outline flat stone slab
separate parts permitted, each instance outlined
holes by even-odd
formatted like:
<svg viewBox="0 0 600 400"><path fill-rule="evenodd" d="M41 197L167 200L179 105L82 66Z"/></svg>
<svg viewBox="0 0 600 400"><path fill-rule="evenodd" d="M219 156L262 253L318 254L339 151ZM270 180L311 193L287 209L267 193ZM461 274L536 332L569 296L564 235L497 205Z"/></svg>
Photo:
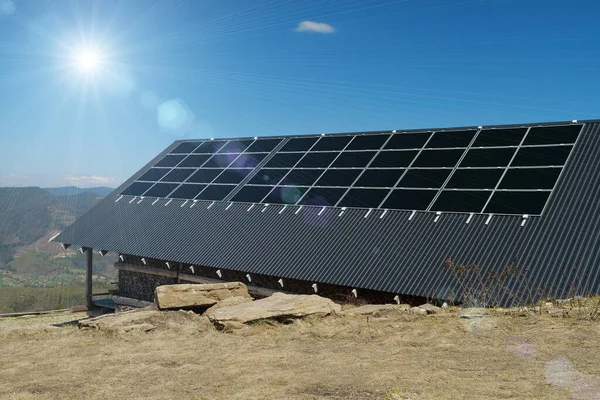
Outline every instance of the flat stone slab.
<svg viewBox="0 0 600 400"><path fill-rule="evenodd" d="M369 304L346 310L341 314L348 315L369 315L377 312L384 311L393 310L404 311L409 310L410 306L406 304L399 304L401 305L393 304L379 304L381 305L373 304Z"/></svg>
<svg viewBox="0 0 600 400"><path fill-rule="evenodd" d="M236 323L245 323L253 321L268 319L300 318L310 315L324 316L333 313L340 313L342 307L329 299L314 295L295 295L280 293L276 293L271 296L266 298L233 306L213 309L209 310L206 314L211 321L218 327L222 327Z"/></svg>
<svg viewBox="0 0 600 400"><path fill-rule="evenodd" d="M158 330L182 331L193 333L211 327L210 321L204 317L198 315L191 311L163 311L148 309L139 309L137 310L106 314L94 318L86 319L79 321L80 329L88 329L121 334L132 332L139 332L143 333Z"/></svg>
<svg viewBox="0 0 600 400"><path fill-rule="evenodd" d="M245 303L252 302L252 299L247 297L241 296L233 296L235 297L230 297L220 301L208 309L206 312L210 312L220 308L235 306L241 304Z"/></svg>
<svg viewBox="0 0 600 400"><path fill-rule="evenodd" d="M172 309L191 308L210 307L225 299L233 297L244 297L251 300L246 285L240 282L225 282L227 283L204 284L183 284L158 286L155 291L155 300L159 309Z"/></svg>

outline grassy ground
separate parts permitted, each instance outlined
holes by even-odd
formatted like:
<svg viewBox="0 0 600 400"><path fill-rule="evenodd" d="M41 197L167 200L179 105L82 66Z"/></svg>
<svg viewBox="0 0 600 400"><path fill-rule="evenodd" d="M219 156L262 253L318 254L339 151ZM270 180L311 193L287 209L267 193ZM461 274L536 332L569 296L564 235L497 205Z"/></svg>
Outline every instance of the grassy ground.
<svg viewBox="0 0 600 400"><path fill-rule="evenodd" d="M531 399L600 399L600 323L570 318L558 318L547 315L512 316L495 313L489 318L463 319L451 314L443 316L422 316L393 312L377 317L332 316L321 319L300 320L288 325L260 323L232 333L217 332L205 318L181 312L161 313L160 328L150 332L115 333L81 330L72 325L52 326L85 316L73 314L0 320L0 399L95 399L118 398L145 399L193 398L206 399Z"/></svg>
<svg viewBox="0 0 600 400"><path fill-rule="evenodd" d="M0 284L0 313L7 313L33 311L40 311L67 308L79 304L85 304L85 287L82 283L78 285L70 285L50 287L24 287L14 286L2 287ZM94 282L94 293L103 293L113 286L103 282Z"/></svg>

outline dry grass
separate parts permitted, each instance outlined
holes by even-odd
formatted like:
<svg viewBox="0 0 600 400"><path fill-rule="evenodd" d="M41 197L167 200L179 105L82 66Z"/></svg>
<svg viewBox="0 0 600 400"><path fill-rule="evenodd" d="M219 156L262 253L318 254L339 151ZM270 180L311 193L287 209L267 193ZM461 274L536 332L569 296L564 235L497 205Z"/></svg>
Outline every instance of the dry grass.
<svg viewBox="0 0 600 400"><path fill-rule="evenodd" d="M179 314L164 314L164 321L152 320L158 328L150 332L109 333L101 331L81 330L74 326L55 327L50 324L62 323L82 316L73 314L0 320L0 399L105 399L109 398L148 399L190 398L209 399L518 399L600 399L600 353L599 349L600 323L570 318L553 318L547 315L531 315L524 317L505 315L476 319L461 319L456 316L417 316L394 311L379 317L331 317L298 321L288 325L263 323L254 324L246 330L230 333L217 332L203 317L189 318Z"/></svg>

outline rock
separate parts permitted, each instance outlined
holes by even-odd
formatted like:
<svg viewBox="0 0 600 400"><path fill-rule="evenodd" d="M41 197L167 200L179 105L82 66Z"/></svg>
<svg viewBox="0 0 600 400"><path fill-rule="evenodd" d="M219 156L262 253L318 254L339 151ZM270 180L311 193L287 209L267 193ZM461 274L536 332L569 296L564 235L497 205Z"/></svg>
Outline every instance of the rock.
<svg viewBox="0 0 600 400"><path fill-rule="evenodd" d="M142 324L125 325L121 327L121 331L124 333L132 332L136 331L141 332L149 332L157 328L153 325L148 323L140 323Z"/></svg>
<svg viewBox="0 0 600 400"><path fill-rule="evenodd" d="M241 329L249 329L248 325L245 324L240 322L234 321L225 321L220 325L220 329L225 332L230 332L237 331Z"/></svg>
<svg viewBox="0 0 600 400"><path fill-rule="evenodd" d="M251 299L245 284L238 282L225 282L227 283L204 284L182 284L157 286L155 293L155 300L159 309L172 309L191 308L210 307L227 298L234 297L243 297Z"/></svg>
<svg viewBox="0 0 600 400"><path fill-rule="evenodd" d="M444 309L449 307L448 303L444 302L441 307L442 308Z"/></svg>
<svg viewBox="0 0 600 400"><path fill-rule="evenodd" d="M481 318L487 315L488 311L484 308L467 308L461 311L460 318L468 319L477 318Z"/></svg>
<svg viewBox="0 0 600 400"><path fill-rule="evenodd" d="M207 310L205 311L207 312L211 312L217 309L227 307L233 306L245 303L252 302L252 299L247 297L241 296L233 296L235 297L230 297L218 302Z"/></svg>
<svg viewBox="0 0 600 400"><path fill-rule="evenodd" d="M343 311L342 314L347 315L364 315L373 314L381 311L396 310L400 311L404 311L409 310L410 306L406 304L402 304L398 305L394 304L389 304L377 305L365 305Z"/></svg>
<svg viewBox="0 0 600 400"><path fill-rule="evenodd" d="M78 312L83 312L88 311L88 310L87 306L83 305L76 305L69 308L69 311L73 313Z"/></svg>
<svg viewBox="0 0 600 400"><path fill-rule="evenodd" d="M214 309L206 313L208 317L217 327L221 328L228 326L229 322L233 322L244 323L266 319L275 319L298 318L313 315L324 316L333 313L339 313L342 307L329 299L314 295L295 295L280 293L275 293L269 297L251 302L228 307Z"/></svg>
<svg viewBox="0 0 600 400"><path fill-rule="evenodd" d="M427 303L417 307L426 311L427 314L436 314L440 312L441 312L441 308L428 303Z"/></svg>
<svg viewBox="0 0 600 400"><path fill-rule="evenodd" d="M111 314L107 314L94 318L79 321L79 327L82 329L93 329L110 333L122 334L132 332L149 332L155 330L164 330L175 331L183 333L194 333L212 328L212 326L206 317L200 316L190 311L162 311L147 309L137 309L137 310Z"/></svg>
<svg viewBox="0 0 600 400"><path fill-rule="evenodd" d="M427 310L424 309L420 307L413 307L409 309L409 312L414 314L421 315L426 315L428 314Z"/></svg>

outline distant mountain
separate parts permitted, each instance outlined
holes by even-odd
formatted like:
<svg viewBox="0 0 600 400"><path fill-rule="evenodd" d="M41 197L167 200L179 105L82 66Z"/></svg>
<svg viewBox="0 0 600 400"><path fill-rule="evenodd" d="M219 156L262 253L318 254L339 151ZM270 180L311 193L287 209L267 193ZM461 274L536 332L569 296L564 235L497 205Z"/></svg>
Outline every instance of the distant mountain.
<svg viewBox="0 0 600 400"><path fill-rule="evenodd" d="M85 193L93 193L99 196L105 197L112 192L115 188L101 186L99 187L85 188L81 188L74 186L67 186L65 187L45 188L43 189L56 196L71 196L80 194Z"/></svg>
<svg viewBox="0 0 600 400"><path fill-rule="evenodd" d="M13 259L16 250L20 247L29 245L52 232L60 231L100 201L104 197L95 193L86 191L71 195L53 195L47 190L36 187L8 187L0 189L0 267Z"/></svg>

